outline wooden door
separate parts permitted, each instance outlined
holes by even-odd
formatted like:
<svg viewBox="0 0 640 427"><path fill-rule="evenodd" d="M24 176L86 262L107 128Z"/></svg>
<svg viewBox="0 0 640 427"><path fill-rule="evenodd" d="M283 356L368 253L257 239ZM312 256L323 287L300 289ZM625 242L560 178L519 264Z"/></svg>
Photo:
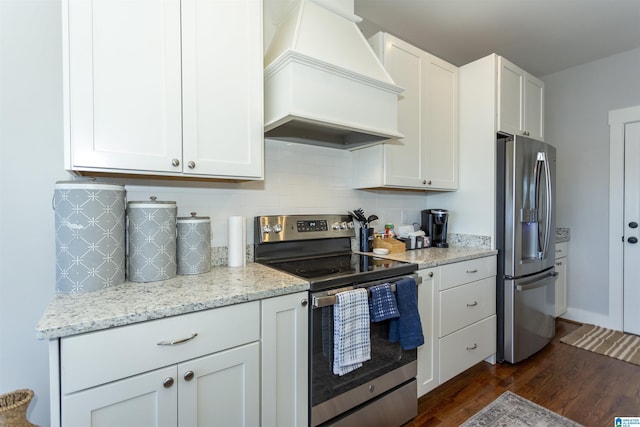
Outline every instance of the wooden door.
<svg viewBox="0 0 640 427"><path fill-rule="evenodd" d="M142 171L182 172L181 65L180 0L124 0L120 1L98 0L69 0L62 4L69 8L63 16L68 17L65 48L65 90L68 107L65 111L65 129L68 169L81 170L123 170L138 173Z"/></svg>
<svg viewBox="0 0 640 427"><path fill-rule="evenodd" d="M153 371L64 396L62 403L62 426L107 427L175 427L177 422L177 393L176 365Z"/></svg>
<svg viewBox="0 0 640 427"><path fill-rule="evenodd" d="M235 426L244 427L258 426L260 422L260 376L260 346L259 341L246 345L223 351L179 364L178 369L179 385L178 408L178 427Z"/></svg>
<svg viewBox="0 0 640 427"><path fill-rule="evenodd" d="M624 141L624 237L623 249L624 253L623 268L623 323L624 331L640 335L640 206L640 122L634 122L625 124Z"/></svg>

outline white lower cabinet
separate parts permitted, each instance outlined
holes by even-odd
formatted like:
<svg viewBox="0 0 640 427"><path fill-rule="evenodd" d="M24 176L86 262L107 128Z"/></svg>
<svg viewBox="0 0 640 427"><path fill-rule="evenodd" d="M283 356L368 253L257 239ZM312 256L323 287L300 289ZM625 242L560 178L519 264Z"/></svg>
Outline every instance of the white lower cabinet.
<svg viewBox="0 0 640 427"><path fill-rule="evenodd" d="M567 242L556 243L555 253L556 253L555 269L558 274L555 283L555 317L561 316L563 314L567 311L567 266L568 244Z"/></svg>
<svg viewBox="0 0 640 427"><path fill-rule="evenodd" d="M426 343L418 349L418 397L423 395L437 386L447 381L477 363L495 354L496 350L496 256L489 256L418 271L423 280L419 287L419 311Z"/></svg>
<svg viewBox="0 0 640 427"><path fill-rule="evenodd" d="M308 321L307 292L202 311L62 338L51 342L52 426L81 427L129 427L281 426L307 425L307 327Z"/></svg>
<svg viewBox="0 0 640 427"><path fill-rule="evenodd" d="M422 283L418 287L418 307L424 336L425 344L419 347L417 351L418 363L418 396L422 396L434 388L438 385L438 361L437 318L435 308L435 300L440 272L439 268L420 269L418 273L422 279Z"/></svg>
<svg viewBox="0 0 640 427"><path fill-rule="evenodd" d="M262 427L295 426L306 426L308 422L308 320L309 312L307 292L298 293L262 300L262 376L261 390L262 406L261 423Z"/></svg>
<svg viewBox="0 0 640 427"><path fill-rule="evenodd" d="M120 427L207 426L214 424L229 426L256 426L259 419L259 399L258 384L259 362L259 342L250 344L183 363L71 394L63 398L62 426Z"/></svg>

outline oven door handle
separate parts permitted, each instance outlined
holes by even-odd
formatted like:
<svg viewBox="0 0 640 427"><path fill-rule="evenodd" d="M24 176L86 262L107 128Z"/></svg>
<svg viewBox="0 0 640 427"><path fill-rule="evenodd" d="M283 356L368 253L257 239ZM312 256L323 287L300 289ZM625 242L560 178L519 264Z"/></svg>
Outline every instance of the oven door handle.
<svg viewBox="0 0 640 427"><path fill-rule="evenodd" d="M368 288L377 285L391 282L391 281L395 282L407 278L412 278L416 281L416 285L422 284L422 277L418 275L409 276L394 278L390 281L381 281L345 287L312 295L312 306L314 309L334 305L336 302L336 294L347 291L362 288ZM390 283L392 292L396 292L396 287L395 283ZM371 293L367 290L369 297Z"/></svg>

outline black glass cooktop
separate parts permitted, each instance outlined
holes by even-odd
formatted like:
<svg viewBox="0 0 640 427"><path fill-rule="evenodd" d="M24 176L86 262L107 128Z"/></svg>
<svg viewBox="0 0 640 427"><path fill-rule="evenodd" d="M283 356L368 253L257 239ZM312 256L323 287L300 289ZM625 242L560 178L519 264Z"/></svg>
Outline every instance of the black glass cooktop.
<svg viewBox="0 0 640 427"><path fill-rule="evenodd" d="M416 272L418 265L409 263L379 258L362 254L351 253L347 254L282 261L273 261L266 264L271 267L307 280L311 283L311 290L316 290L394 277Z"/></svg>

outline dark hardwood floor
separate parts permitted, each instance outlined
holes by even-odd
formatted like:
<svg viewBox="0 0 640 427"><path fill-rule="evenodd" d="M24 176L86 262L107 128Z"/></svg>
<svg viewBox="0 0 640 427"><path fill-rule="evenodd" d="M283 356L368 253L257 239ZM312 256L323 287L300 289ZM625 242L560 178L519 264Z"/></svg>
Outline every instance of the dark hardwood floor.
<svg viewBox="0 0 640 427"><path fill-rule="evenodd" d="M419 399L419 416L403 427L457 426L491 402L505 391L509 390L557 413L586 426L613 426L615 416L640 417L640 367L632 364L577 348L560 342L560 338L579 327L573 323L558 319L555 339L544 349L525 361L514 365L506 364L492 365L484 362L473 367L433 390Z"/></svg>

